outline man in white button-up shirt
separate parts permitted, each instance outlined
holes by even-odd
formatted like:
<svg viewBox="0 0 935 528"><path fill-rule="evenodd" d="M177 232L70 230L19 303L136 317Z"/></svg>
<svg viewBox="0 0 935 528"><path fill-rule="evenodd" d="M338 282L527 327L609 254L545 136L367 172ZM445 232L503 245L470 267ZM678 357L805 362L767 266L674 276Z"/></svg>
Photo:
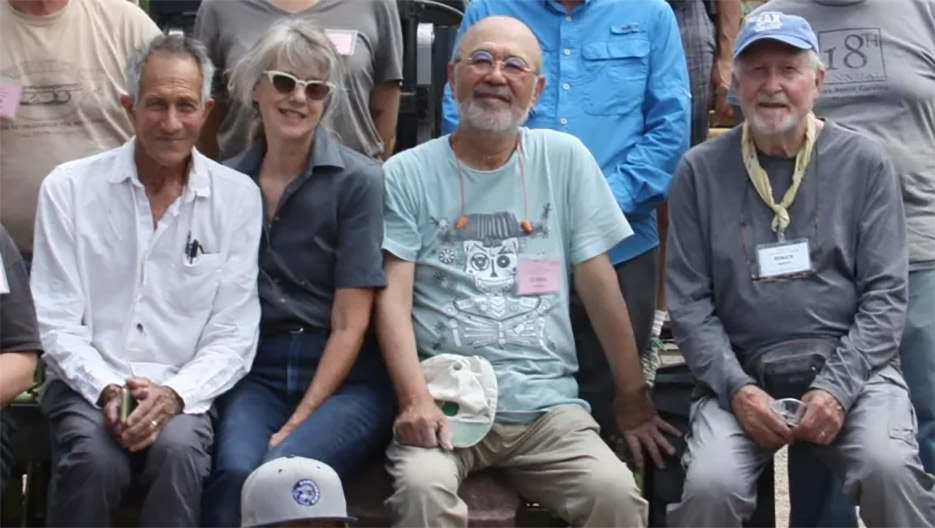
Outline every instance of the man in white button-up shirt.
<svg viewBox="0 0 935 528"><path fill-rule="evenodd" d="M32 283L50 380L40 402L50 422L59 457L54 471L50 497L49 525L99 526L112 524L112 516L131 480L132 468L141 470L137 478L147 490L140 521L143 526L195 526L198 522L202 480L208 474L213 433L208 413L214 399L232 387L250 368L258 338L257 256L263 210L258 189L247 177L201 156L193 147L213 101L208 97L213 68L200 43L178 37L160 36L132 54L127 67L129 96L122 98L137 135L123 147L57 167L42 184L37 215ZM137 405L124 419L124 393L130 394Z"/></svg>

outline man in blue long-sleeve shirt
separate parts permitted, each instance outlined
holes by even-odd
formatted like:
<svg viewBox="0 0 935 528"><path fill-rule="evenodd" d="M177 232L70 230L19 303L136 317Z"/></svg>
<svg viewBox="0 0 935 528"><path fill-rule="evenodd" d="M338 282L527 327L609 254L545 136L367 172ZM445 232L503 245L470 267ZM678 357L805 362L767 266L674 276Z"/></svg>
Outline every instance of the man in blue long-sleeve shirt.
<svg viewBox="0 0 935 528"><path fill-rule="evenodd" d="M686 64L677 24L672 10L664 0L472 0L460 28L459 37L478 20L495 14L518 18L531 28L543 49L545 88L526 125L531 128L548 128L572 134L580 139L597 159L619 205L635 233L608 252L627 303L638 350L644 352L650 335L655 304L658 236L655 209L666 199L675 167L689 145L690 99ZM614 386L601 346L578 297L572 296L571 309L580 366L578 377L581 397L588 400L603 431L613 431L612 395ZM447 85L443 102L444 132L449 133L457 126L457 106Z"/></svg>

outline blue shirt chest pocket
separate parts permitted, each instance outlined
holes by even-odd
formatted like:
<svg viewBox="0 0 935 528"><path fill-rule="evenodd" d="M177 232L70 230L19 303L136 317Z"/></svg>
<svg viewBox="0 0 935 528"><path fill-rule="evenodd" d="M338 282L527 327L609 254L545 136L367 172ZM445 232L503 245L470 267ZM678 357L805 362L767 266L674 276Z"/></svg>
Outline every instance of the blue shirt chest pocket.
<svg viewBox="0 0 935 528"><path fill-rule="evenodd" d="M582 47L583 68L585 89L585 110L591 115L619 115L637 111L642 107L649 71L649 59L650 43L645 32L631 26L616 26L611 28L611 35L608 39L590 43Z"/></svg>

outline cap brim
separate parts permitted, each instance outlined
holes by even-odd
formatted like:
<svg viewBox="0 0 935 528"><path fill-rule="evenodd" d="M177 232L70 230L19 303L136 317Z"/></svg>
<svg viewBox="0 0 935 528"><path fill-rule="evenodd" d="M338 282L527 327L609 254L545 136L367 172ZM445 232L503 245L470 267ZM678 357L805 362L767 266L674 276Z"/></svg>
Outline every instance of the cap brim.
<svg viewBox="0 0 935 528"><path fill-rule="evenodd" d="M492 426L492 422L470 422L460 421L449 417L449 423L452 433L452 445L457 448L464 448L473 446L482 440L490 430Z"/></svg>
<svg viewBox="0 0 935 528"><path fill-rule="evenodd" d="M358 522L358 518L352 516L340 517L333 517L329 516L321 517L315 517L301 516L303 517L290 518L286 518L269 522L265 524L256 526L255 528L260 528L276 526L282 523L286 523L302 521L329 521L354 522Z"/></svg>
<svg viewBox="0 0 935 528"><path fill-rule="evenodd" d="M812 45L807 41L797 37L778 34L767 34L759 35L753 37L741 47L734 51L734 59L742 53L754 43L764 40L775 40L800 49L805 50L812 49Z"/></svg>

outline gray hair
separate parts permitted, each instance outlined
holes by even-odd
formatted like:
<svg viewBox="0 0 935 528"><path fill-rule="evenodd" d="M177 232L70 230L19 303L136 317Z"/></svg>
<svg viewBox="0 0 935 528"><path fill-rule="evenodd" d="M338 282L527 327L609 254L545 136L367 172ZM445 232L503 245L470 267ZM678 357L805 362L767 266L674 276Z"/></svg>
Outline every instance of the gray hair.
<svg viewBox="0 0 935 528"><path fill-rule="evenodd" d="M809 57L810 65L816 73L819 71L824 71L826 67L818 55L813 49L807 50ZM744 54L742 53L733 60L733 67L734 71L740 71L741 63Z"/></svg>
<svg viewBox="0 0 935 528"><path fill-rule="evenodd" d="M136 48L128 57L126 66L127 88L134 105L138 104L141 91L142 72L145 64L150 57L157 53L163 53L175 55L186 55L194 59L198 65L202 76L201 101L202 108L211 96L211 86L215 68L208 56L206 49L199 41L176 34L157 36L148 43Z"/></svg>
<svg viewBox="0 0 935 528"><path fill-rule="evenodd" d="M330 39L323 31L307 20L300 18L288 18L276 22L265 31L257 42L231 70L228 88L233 100L247 107L256 107L253 103L253 90L262 77L264 72L278 59L297 69L311 67L320 71L325 75L325 80L333 85L324 103L324 108L321 118L322 123L330 115L344 96L344 72L343 61ZM258 122L257 134L262 136L262 122ZM254 117L259 118L259 110Z"/></svg>

